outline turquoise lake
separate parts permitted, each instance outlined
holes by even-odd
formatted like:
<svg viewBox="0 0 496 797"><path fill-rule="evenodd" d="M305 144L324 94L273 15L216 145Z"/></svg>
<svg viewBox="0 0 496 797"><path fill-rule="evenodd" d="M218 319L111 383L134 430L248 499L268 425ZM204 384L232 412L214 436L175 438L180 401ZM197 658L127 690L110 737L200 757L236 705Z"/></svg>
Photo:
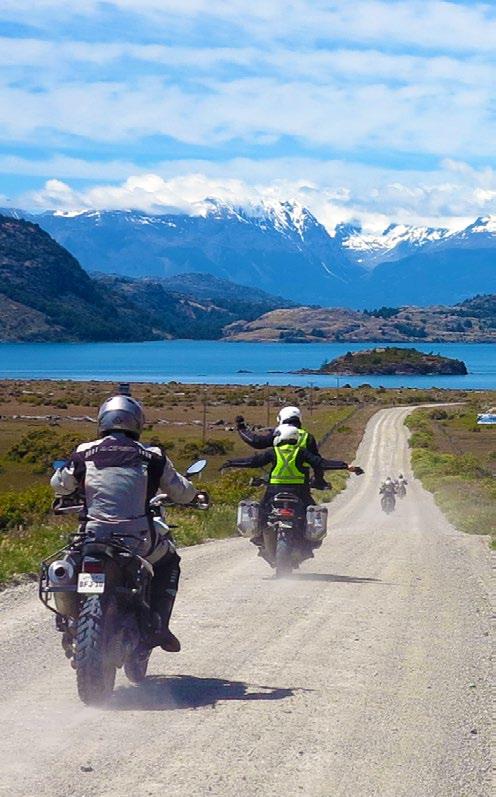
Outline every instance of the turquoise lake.
<svg viewBox="0 0 496 797"><path fill-rule="evenodd" d="M415 344L415 348L427 352L432 352L463 360L469 371L468 376L378 376L342 377L314 375L306 376L287 373L302 368L317 368L325 361L350 351L386 345L369 343L290 344L276 343L229 343L217 341L177 340L141 343L37 344L0 344L0 378L17 379L53 379L168 382L172 380L191 383L282 384L332 386L348 383L354 386L366 382L375 386L394 387L433 387L475 389L496 389L496 344L457 344L427 343ZM408 348L414 344L403 344Z"/></svg>

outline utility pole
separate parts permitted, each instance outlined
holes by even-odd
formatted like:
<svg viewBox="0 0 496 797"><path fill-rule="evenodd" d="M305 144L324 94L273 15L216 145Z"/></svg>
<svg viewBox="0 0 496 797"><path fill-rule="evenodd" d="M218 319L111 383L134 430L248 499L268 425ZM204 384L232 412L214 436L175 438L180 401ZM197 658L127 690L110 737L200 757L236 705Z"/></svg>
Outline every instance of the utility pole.
<svg viewBox="0 0 496 797"><path fill-rule="evenodd" d="M204 445L206 441L207 423L207 392L205 387L203 390L202 402L203 406L202 417L202 441Z"/></svg>
<svg viewBox="0 0 496 797"><path fill-rule="evenodd" d="M309 385L310 389L309 394L309 410L311 417L313 414L313 399L314 383L310 381Z"/></svg>
<svg viewBox="0 0 496 797"><path fill-rule="evenodd" d="M266 386L266 412L267 410L266 417L266 425L268 429L270 426L270 397L269 388L269 384L267 381Z"/></svg>

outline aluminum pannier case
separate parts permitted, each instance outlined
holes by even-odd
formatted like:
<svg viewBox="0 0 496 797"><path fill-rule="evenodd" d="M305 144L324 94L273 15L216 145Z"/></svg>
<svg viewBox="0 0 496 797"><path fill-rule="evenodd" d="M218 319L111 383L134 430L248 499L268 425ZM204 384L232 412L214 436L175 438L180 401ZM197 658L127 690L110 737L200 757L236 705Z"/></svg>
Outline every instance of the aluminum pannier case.
<svg viewBox="0 0 496 797"><path fill-rule="evenodd" d="M312 505L307 507L306 514L305 536L309 541L316 542L320 541L326 536L327 530L327 524L328 510L327 506L321 505Z"/></svg>
<svg viewBox="0 0 496 797"><path fill-rule="evenodd" d="M260 503L252 500L243 500L238 504L237 517L237 529L240 535L244 537L250 538L258 533L260 509Z"/></svg>

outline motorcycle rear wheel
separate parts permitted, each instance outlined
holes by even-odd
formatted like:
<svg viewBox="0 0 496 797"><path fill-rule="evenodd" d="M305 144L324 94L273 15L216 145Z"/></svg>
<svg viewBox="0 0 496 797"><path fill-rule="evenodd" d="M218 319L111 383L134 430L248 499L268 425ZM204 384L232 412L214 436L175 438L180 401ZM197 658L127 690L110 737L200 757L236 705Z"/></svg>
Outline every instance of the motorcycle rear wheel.
<svg viewBox="0 0 496 797"><path fill-rule="evenodd" d="M124 671L127 677L130 682L137 685L141 683L145 680L151 652L151 648L147 656L142 656L132 655L124 664Z"/></svg>
<svg viewBox="0 0 496 797"><path fill-rule="evenodd" d="M92 706L97 706L106 702L112 693L114 686L116 674L116 666L112 659L112 640L117 608L114 600L107 598L103 595L91 595L85 599L80 612L77 627L75 649L75 658L78 694L83 703Z"/></svg>
<svg viewBox="0 0 496 797"><path fill-rule="evenodd" d="M278 537L276 545L275 564L276 578L282 578L291 575L293 566L292 564L290 547L286 538L284 537Z"/></svg>

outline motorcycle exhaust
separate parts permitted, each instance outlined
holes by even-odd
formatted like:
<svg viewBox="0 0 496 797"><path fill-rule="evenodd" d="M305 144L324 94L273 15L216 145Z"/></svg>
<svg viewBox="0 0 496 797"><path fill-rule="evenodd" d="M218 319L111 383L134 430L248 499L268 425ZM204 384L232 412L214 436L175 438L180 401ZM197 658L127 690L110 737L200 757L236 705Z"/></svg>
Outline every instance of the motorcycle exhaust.
<svg viewBox="0 0 496 797"><path fill-rule="evenodd" d="M73 564L70 560L57 560L49 566L48 575L50 584L54 586L61 586L75 582L75 572Z"/></svg>
<svg viewBox="0 0 496 797"><path fill-rule="evenodd" d="M69 558L55 561L49 566L48 573L49 585L58 588L75 585L76 581L76 571L73 563ZM78 600L76 591L58 591L53 593L53 597L56 609L61 615L72 617L77 617L78 609Z"/></svg>

